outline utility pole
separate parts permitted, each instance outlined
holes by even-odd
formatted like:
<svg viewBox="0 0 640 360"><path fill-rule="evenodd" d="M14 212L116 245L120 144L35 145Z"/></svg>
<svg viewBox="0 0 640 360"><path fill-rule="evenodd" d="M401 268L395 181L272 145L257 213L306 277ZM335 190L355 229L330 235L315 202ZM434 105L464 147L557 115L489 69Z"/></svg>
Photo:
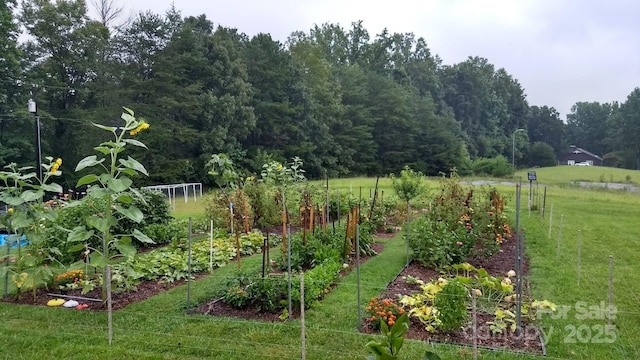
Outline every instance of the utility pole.
<svg viewBox="0 0 640 360"><path fill-rule="evenodd" d="M42 171L41 146L40 119L38 114L37 107L37 97L36 88L34 87L32 94L33 98L29 100L28 105L28 111L34 114L35 137L36 147L36 170L38 179L41 184L43 177Z"/></svg>

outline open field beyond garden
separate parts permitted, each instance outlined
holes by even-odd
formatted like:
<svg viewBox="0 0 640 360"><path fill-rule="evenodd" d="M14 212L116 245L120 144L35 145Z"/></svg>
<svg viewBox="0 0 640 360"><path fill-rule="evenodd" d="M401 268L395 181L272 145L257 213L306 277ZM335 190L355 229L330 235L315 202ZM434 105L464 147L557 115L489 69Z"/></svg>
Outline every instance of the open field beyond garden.
<svg viewBox="0 0 640 360"><path fill-rule="evenodd" d="M527 212L528 184L523 184L520 226L524 229L526 253L530 262L529 277L531 297L552 301L557 307L555 315L541 318L548 358L587 359L627 359L640 357L640 309L640 275L635 269L640 252L637 248L640 231L635 223L640 213L640 197L637 193L606 190L594 190L558 185L585 180L593 181L634 182L640 179L640 172L593 167L556 167L537 170L541 194L544 184L555 184L548 187L544 220L538 211ZM0 336L2 343L0 359L198 359L202 358L247 359L299 359L301 355L301 319L285 322L269 323L231 318L187 314L187 287L182 285L113 313L113 345L107 343L107 313L100 311L78 311L58 308L0 303ZM352 271L322 300L307 310L305 321L307 359L363 359L368 353L365 346L371 335L358 333L356 272ZM405 265L405 246L401 232L393 238L380 239L385 249L361 266L361 310L372 297L379 296ZM231 263L192 283L190 289L191 303L196 305L214 297L216 289L234 275L236 267ZM409 339L401 353L400 359L418 359L425 350L435 351L444 359L472 359L471 348L465 346L430 344ZM330 181L331 192L351 192L358 198L360 186L364 200L369 198L369 190L375 186L375 179L356 178ZM498 350L481 350L480 359L535 359L541 356ZM204 202L187 203L177 202L174 216L183 218L204 212ZM507 199L507 210L514 224L515 188L511 186L497 186ZM613 278L612 297L615 317L608 323L609 279L610 254L613 260ZM259 269L263 257L258 254L242 259L243 269ZM394 197L390 179L380 179L380 185L385 197ZM578 233L580 237L580 282L578 286ZM436 188L436 181L429 181L430 189ZM426 202L418 199L418 206Z"/></svg>

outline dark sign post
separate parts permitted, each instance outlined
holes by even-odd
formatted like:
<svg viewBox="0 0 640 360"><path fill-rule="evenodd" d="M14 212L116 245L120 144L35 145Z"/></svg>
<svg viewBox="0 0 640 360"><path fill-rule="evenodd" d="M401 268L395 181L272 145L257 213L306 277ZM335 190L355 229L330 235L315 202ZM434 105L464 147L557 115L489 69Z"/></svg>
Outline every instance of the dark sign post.
<svg viewBox="0 0 640 360"><path fill-rule="evenodd" d="M528 207L529 211L531 210L532 192L532 182L537 180L536 172L534 171L529 171L528 174L528 179L530 183L529 190Z"/></svg>

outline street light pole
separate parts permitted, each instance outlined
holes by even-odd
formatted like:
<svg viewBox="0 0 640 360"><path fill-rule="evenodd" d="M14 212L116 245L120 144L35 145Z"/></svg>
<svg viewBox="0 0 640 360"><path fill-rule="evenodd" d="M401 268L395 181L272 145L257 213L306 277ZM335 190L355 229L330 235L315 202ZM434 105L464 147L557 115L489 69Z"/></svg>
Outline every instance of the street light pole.
<svg viewBox="0 0 640 360"><path fill-rule="evenodd" d="M512 134L512 167L514 174L515 172L515 136L516 132L520 131L524 131L524 129L518 128L520 129L515 129L513 133Z"/></svg>
<svg viewBox="0 0 640 360"><path fill-rule="evenodd" d="M33 93L34 99L30 99L28 103L28 111L34 114L35 135L36 139L36 170L37 176L39 181L42 182L43 176L42 172L41 145L40 119L37 110L37 103L35 99L36 98L35 91Z"/></svg>

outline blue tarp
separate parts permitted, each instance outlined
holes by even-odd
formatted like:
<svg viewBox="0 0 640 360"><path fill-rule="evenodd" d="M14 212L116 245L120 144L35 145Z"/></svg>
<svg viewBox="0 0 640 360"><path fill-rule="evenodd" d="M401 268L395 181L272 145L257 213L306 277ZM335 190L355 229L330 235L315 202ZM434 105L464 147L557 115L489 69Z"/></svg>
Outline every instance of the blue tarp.
<svg viewBox="0 0 640 360"><path fill-rule="evenodd" d="M18 242L16 238L14 238L18 235L12 234L0 234L0 247L5 246L7 241L11 244L11 248L17 248L18 246ZM28 243L25 236L23 235L20 240L20 246L23 247L27 245ZM7 238L12 237L11 240Z"/></svg>

